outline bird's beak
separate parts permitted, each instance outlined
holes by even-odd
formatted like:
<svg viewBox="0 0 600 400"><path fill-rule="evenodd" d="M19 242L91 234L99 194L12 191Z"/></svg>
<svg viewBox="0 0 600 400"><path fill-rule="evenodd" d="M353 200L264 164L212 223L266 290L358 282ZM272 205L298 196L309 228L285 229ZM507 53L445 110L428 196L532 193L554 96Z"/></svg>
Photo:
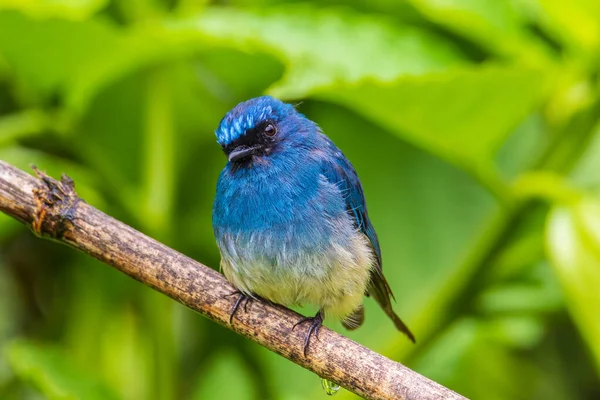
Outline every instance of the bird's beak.
<svg viewBox="0 0 600 400"><path fill-rule="evenodd" d="M229 153L228 159L230 162L234 162L241 159L246 157L254 153L259 147L259 146L248 147L244 146L239 146Z"/></svg>

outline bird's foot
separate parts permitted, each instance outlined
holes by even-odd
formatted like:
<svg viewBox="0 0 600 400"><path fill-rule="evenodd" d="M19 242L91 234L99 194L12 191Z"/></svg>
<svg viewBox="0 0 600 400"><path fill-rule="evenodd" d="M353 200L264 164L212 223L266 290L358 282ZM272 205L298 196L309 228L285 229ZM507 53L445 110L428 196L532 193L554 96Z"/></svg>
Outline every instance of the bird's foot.
<svg viewBox="0 0 600 400"><path fill-rule="evenodd" d="M297 326L305 322L311 322L304 342L304 355L306 358L309 345L311 335L314 335L318 340L318 334L321 327L323 323L324 317L323 310L319 310L314 317L305 317L293 326L292 331Z"/></svg>
<svg viewBox="0 0 600 400"><path fill-rule="evenodd" d="M229 324L231 325L235 314L238 310L240 306L243 302L243 306L244 312L247 312L247 307L248 303L252 298L248 295L238 290L237 290L226 296L228 297L232 296L237 295L239 296L236 301L230 313L229 320Z"/></svg>

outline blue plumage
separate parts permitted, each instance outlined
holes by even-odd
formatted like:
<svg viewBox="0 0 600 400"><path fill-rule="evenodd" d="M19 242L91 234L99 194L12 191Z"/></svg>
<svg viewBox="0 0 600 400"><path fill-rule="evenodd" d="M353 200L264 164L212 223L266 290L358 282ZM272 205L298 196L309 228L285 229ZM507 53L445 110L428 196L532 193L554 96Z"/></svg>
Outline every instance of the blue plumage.
<svg viewBox="0 0 600 400"><path fill-rule="evenodd" d="M368 216L362 187L354 168L338 148L320 130L316 124L298 112L290 105L268 96L263 96L239 104L224 117L216 131L217 141L230 159L219 177L213 212L213 227L222 258L221 266L225 275L244 296L259 296L284 305L315 304L320 310L312 320L305 346L305 352L311 332L317 333L325 314L341 318L344 325L351 329L359 327L364 318L362 303L363 295L372 295L399 329L414 341L412 334L392 310L390 299L393 295L381 271L381 251L376 234Z"/></svg>

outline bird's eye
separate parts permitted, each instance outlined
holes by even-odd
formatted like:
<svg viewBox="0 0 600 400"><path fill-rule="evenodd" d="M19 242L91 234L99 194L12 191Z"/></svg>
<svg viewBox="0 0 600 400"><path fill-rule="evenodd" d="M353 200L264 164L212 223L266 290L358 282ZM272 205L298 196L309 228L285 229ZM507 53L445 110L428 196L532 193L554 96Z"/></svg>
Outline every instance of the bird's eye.
<svg viewBox="0 0 600 400"><path fill-rule="evenodd" d="M273 137L277 132L277 130L274 124L273 124L270 123L265 126L264 131L265 135L266 135L269 137Z"/></svg>

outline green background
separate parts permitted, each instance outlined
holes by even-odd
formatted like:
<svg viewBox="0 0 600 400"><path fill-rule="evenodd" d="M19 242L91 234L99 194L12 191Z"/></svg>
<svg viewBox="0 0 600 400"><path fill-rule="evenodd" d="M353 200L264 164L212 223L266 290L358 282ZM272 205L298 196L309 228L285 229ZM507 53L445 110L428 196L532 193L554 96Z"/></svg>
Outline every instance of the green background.
<svg viewBox="0 0 600 400"><path fill-rule="evenodd" d="M285 1L99 0L0 0L0 158L29 171L30 162L56 177L64 172L75 180L79 194L92 205L213 268L220 262L211 227L211 210L217 176L226 161L212 134L222 116L238 102L267 93L291 102L323 128L353 162L363 182L371 216L382 245L384 269L398 300L395 308L417 336L416 346L398 333L372 300L366 300L366 324L349 337L473 399L600 399L600 85L600 3L596 0L377 0L289 2ZM66 247L34 237L24 226L0 215L0 399L325 399L317 376L211 322L107 266ZM341 389L338 400L356 397ZM337 321L329 326L342 332Z"/></svg>

